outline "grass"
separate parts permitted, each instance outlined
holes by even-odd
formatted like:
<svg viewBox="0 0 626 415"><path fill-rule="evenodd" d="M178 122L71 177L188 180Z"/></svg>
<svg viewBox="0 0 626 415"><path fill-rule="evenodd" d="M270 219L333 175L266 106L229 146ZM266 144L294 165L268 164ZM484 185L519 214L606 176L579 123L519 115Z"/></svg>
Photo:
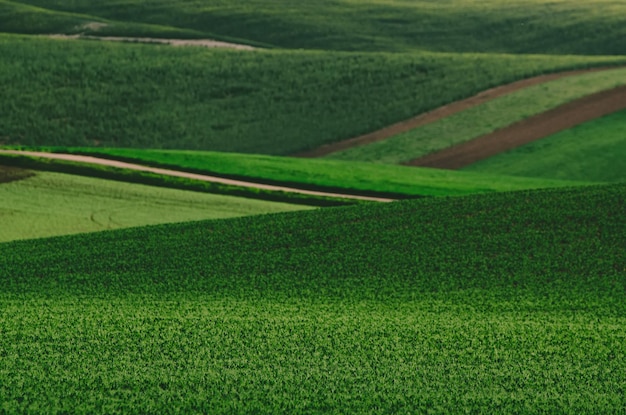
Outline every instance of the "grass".
<svg viewBox="0 0 626 415"><path fill-rule="evenodd" d="M389 0L314 0L305 2L250 0L172 1L158 0L121 0L102 2L86 0L27 0L10 3L16 6L27 4L47 8L46 13L61 11L93 16L93 20L105 19L118 22L126 22L132 29L137 23L154 24L178 30L189 30L211 36L231 37L261 42L287 48L404 52L420 50L451 52L462 52L623 55L626 51L623 39L626 34L626 5L610 0L596 0L592 2L582 2L570 0L551 2L545 0L513 1L492 0L479 2L463 0L453 0L444 2ZM33 24L8 28L24 33L39 31L48 25L44 19L38 19ZM153 32L158 36L167 36L167 33ZM68 24L66 30L73 30L73 24ZM114 27L108 31L113 34L118 30Z"/></svg>
<svg viewBox="0 0 626 415"><path fill-rule="evenodd" d="M67 40L0 35L0 82L5 86L0 104L0 144L196 149L249 153L290 154L374 130L494 86L537 74L577 67L601 66L623 62L625 58L435 54L372 54L268 51L250 52Z"/></svg>
<svg viewBox="0 0 626 415"><path fill-rule="evenodd" d="M398 135L386 140L345 150L331 154L326 158L344 160L354 160L387 163L402 163L428 154L484 135L581 97L626 84L626 69L621 68L563 78L527 88L501 97L419 128ZM590 177L584 180L594 180Z"/></svg>
<svg viewBox="0 0 626 415"><path fill-rule="evenodd" d="M592 184L587 181L536 180L502 175L469 174L446 170L318 159L297 158L244 154L177 150L146 150L111 148L65 147L46 147L35 149L45 151L91 155L148 165L163 167L242 180L308 189L356 194L405 198L413 196L458 196L476 193L584 185Z"/></svg>
<svg viewBox="0 0 626 415"><path fill-rule="evenodd" d="M0 244L0 403L4 412L142 413L207 412L374 413L546 412L609 413L623 409L626 380L626 261L626 222L623 215L624 185L433 199L116 231L51 239Z"/></svg>
<svg viewBox="0 0 626 415"><path fill-rule="evenodd" d="M570 180L588 180L610 182L626 180L626 171L623 167L623 157L626 152L626 111L621 111L581 125L498 155L466 167L465 171L479 172L496 174L503 173L520 176Z"/></svg>
<svg viewBox="0 0 626 415"><path fill-rule="evenodd" d="M0 232L0 242L22 239L36 238L165 223L234 217L306 209L308 207L240 198L111 181L49 172L39 172L27 179L23 173L18 180L0 184L0 217L2 221Z"/></svg>

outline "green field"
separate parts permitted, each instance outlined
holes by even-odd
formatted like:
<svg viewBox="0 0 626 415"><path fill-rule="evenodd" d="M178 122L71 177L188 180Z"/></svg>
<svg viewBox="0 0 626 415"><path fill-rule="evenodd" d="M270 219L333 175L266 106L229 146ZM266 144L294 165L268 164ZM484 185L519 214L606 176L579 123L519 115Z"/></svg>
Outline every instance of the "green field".
<svg viewBox="0 0 626 415"><path fill-rule="evenodd" d="M428 154L487 134L527 118L557 107L563 104L591 94L626 84L626 69L621 68L563 78L523 89L444 118L438 121L395 136L386 140L345 150L328 155L327 158L342 160L353 160L388 163L400 163L412 160ZM587 178L576 176L580 180L596 180L594 176ZM497 172L505 175L507 170L503 168ZM570 178L566 175L557 177L563 179ZM551 178L558 178L554 176L547 176Z"/></svg>
<svg viewBox="0 0 626 415"><path fill-rule="evenodd" d="M0 242L22 239L26 239L156 224L243 216L305 209L308 207L226 196L216 195L75 176L56 173L40 172L29 178L2 183L5 169L0 168Z"/></svg>
<svg viewBox="0 0 626 415"><path fill-rule="evenodd" d="M612 186L432 199L116 231L51 239L0 244L0 407L4 412L143 413L278 413L426 413L477 412L536 413L615 413L623 410L626 381L626 221L622 211L626 186Z"/></svg>
<svg viewBox="0 0 626 415"><path fill-rule="evenodd" d="M27 414L596 414L623 413L626 405L626 191L624 110L457 171L409 167L398 164L485 134L579 98L626 83L626 3L613 0L309 0L0 0L0 147L85 154L248 181L321 191L409 199L385 204L247 188L110 167L10 154L0 154L0 415ZM494 87L542 74L596 67L612 68L526 88L383 141L312 160L287 156L372 132ZM251 51L51 37L46 34L224 40L258 47Z"/></svg>
<svg viewBox="0 0 626 415"><path fill-rule="evenodd" d="M112 148L64 147L45 147L37 149L54 152L91 155L149 165L248 181L330 192L398 197L423 196L457 196L477 193L585 185L592 184L588 181L566 181L523 178L503 175L475 174L444 170L369 163L327 160L230 153L174 150L147 150Z"/></svg>
<svg viewBox="0 0 626 415"><path fill-rule="evenodd" d="M191 149L272 154L290 154L371 131L494 86L536 74L576 67L624 62L626 58L608 58L463 54L407 54L274 51L253 52L68 40L56 40L0 34L0 83L5 85L0 106L0 144L39 145L69 145L148 148Z"/></svg>
<svg viewBox="0 0 626 415"><path fill-rule="evenodd" d="M486 1L451 0L443 2L394 0L312 0L307 2L250 0L167 1L163 0L112 0L97 2L89 0L34 0L4 1L6 19L0 22L0 30L24 33L91 31L83 26L91 21L106 22L111 26L100 27L94 32L104 34L132 34L134 29L138 35L171 36L174 28L179 36L231 37L261 42L285 48L406 52L420 50L452 52L491 52L559 54L598 54L611 55L626 54L626 5L612 0L598 0L583 2L573 0L549 1L543 0L521 1L490 0ZM48 10L24 10L25 4L39 6ZM80 13L80 16L57 15L57 11ZM157 24L161 27L139 27L137 23ZM16 25L14 15L27 15Z"/></svg>
<svg viewBox="0 0 626 415"><path fill-rule="evenodd" d="M616 181L626 181L626 170L624 166L624 156L626 152L626 111L621 111L587 123L490 158L462 169L466 171L499 174L508 174L522 176L569 180L585 180L609 182Z"/></svg>

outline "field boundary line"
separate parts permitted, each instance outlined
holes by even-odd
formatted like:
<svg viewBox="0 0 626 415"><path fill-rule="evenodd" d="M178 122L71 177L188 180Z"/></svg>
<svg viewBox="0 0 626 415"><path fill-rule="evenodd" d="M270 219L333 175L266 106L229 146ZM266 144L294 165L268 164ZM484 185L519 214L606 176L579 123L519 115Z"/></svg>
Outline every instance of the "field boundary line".
<svg viewBox="0 0 626 415"><path fill-rule="evenodd" d="M54 39L87 40L111 41L118 42L150 44L165 44L175 46L193 46L209 48L225 48L250 51L259 49L253 46L228 42L220 41L209 39L177 39L161 38L139 37L98 36L77 34L75 35L51 34L45 36Z"/></svg>
<svg viewBox="0 0 626 415"><path fill-rule="evenodd" d="M318 191L300 189L291 187L271 185L239 180L230 179L214 176L186 172L168 169L152 167L131 163L108 159L79 155L59 153L51 153L31 151L13 150L8 150L0 149L0 154L9 154L58 160L98 165L117 168L150 173L174 177L178 177L207 182L271 191L302 194L306 195L345 199L380 202L392 202L397 199L379 197L365 196Z"/></svg>

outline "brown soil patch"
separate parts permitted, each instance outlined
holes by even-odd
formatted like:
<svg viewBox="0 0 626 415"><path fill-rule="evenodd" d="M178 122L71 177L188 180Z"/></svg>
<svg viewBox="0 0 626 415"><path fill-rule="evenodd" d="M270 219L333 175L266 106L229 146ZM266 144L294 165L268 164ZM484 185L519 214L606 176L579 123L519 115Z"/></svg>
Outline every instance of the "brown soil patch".
<svg viewBox="0 0 626 415"><path fill-rule="evenodd" d="M443 106L431 111L367 134L334 143L324 145L312 150L294 154L297 157L322 157L332 153L383 140L418 127L434 122L457 113L474 107L497 98L528 87L571 76L611 69L616 67L601 67L561 72L538 76L518 81L486 90L472 97Z"/></svg>
<svg viewBox="0 0 626 415"><path fill-rule="evenodd" d="M21 180L30 177L34 176L34 173L30 171L14 167L4 166L0 166L0 183L6 183Z"/></svg>
<svg viewBox="0 0 626 415"><path fill-rule="evenodd" d="M489 134L429 155L404 163L408 165L449 169L458 169L503 152L523 145L609 114L626 109L626 86L590 95L521 121Z"/></svg>
<svg viewBox="0 0 626 415"><path fill-rule="evenodd" d="M161 175L186 178L196 180L231 185L235 186L293 193L326 197L360 200L382 202L391 202L395 199L376 197L364 196L309 190L279 186L236 180L213 176L185 172L167 169L151 167L108 159L70 154L52 153L11 150L0 150L0 154L13 154L26 156L69 161L107 166L138 171L149 172Z"/></svg>

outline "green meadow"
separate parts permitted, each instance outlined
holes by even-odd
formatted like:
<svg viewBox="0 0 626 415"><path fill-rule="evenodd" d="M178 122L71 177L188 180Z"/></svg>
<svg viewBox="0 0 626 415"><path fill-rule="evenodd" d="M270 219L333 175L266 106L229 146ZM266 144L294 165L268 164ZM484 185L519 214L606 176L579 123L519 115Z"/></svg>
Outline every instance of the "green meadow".
<svg viewBox="0 0 626 415"><path fill-rule="evenodd" d="M306 209L308 207L243 198L172 189L48 172L30 172L31 177L23 178L0 184L0 242L106 230L164 223L183 222L196 220L226 218L267 213ZM0 168L0 183L2 175L4 169Z"/></svg>
<svg viewBox="0 0 626 415"><path fill-rule="evenodd" d="M626 111L621 111L581 125L498 155L466 167L464 171L481 172L495 174L503 173L520 176L572 180L585 180L609 182L626 181L626 170L624 166L624 156L626 152Z"/></svg>
<svg viewBox="0 0 626 415"><path fill-rule="evenodd" d="M623 409L626 363L626 222L623 215L624 185L430 199L141 228L0 244L0 356L0 408L7 413L277 413L435 413L472 412L535 413L540 412L615 413Z"/></svg>

